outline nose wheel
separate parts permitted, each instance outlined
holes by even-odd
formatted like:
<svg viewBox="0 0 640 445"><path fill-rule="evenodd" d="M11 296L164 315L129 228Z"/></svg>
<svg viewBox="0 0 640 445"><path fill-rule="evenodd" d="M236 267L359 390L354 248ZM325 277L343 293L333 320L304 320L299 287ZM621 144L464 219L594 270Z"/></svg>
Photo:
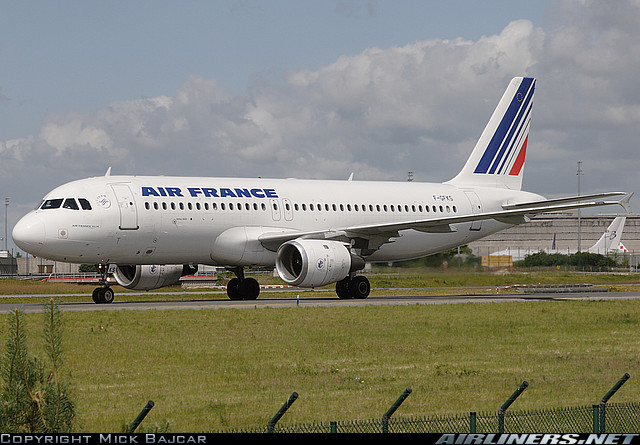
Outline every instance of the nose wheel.
<svg viewBox="0 0 640 445"><path fill-rule="evenodd" d="M114 293L111 288L107 286L102 286L104 287L99 287L94 290L92 295L94 303L99 304L112 303L114 299Z"/></svg>
<svg viewBox="0 0 640 445"><path fill-rule="evenodd" d="M113 303L115 294L112 289L108 286L107 282L108 266L109 265L99 264L96 267L101 276L100 280L101 286L94 289L92 296L94 303L98 304Z"/></svg>

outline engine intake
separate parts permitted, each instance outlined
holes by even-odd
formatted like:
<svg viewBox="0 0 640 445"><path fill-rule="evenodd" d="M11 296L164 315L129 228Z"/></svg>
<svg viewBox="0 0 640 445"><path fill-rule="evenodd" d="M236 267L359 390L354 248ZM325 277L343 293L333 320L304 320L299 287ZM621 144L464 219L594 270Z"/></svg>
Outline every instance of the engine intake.
<svg viewBox="0 0 640 445"><path fill-rule="evenodd" d="M315 240L305 240L301 239L286 242L280 246L277 253L276 268L279 275L287 284L305 288L319 287L339 281L347 277L349 273L364 268L366 262L360 257L352 254L347 244L335 241Z"/></svg>
<svg viewBox="0 0 640 445"><path fill-rule="evenodd" d="M117 265L114 273L114 277L118 284L128 289L139 290L151 290L176 284L182 276L189 275L197 272L197 267L193 267L189 265Z"/></svg>

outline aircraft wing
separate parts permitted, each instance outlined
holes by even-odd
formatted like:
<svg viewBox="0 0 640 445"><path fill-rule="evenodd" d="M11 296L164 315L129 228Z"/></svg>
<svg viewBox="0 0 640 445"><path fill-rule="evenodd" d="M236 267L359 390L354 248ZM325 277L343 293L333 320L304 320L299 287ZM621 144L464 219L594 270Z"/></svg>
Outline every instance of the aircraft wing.
<svg viewBox="0 0 640 445"><path fill-rule="evenodd" d="M531 217L541 213L617 204L627 208L632 194L625 194L621 192L612 192L603 194L585 195L566 198L527 202L504 205L501 211L462 215L409 220L401 222L361 225L318 231L295 231L285 230L264 233L257 238L266 249L276 251L281 244L294 239L301 238L336 240L341 240L348 243L356 242L354 247L358 248L358 242L365 253L370 254L392 238L399 236L399 231L412 229L425 232L438 233L456 232L455 224L492 219L509 224L520 224L529 222ZM605 201L599 199L624 195L622 199L615 201Z"/></svg>

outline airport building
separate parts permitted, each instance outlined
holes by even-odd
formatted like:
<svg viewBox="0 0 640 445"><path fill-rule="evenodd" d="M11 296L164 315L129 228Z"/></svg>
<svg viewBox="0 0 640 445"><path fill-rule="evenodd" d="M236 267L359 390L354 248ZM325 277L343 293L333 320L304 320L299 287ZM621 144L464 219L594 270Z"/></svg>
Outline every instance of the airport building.
<svg viewBox="0 0 640 445"><path fill-rule="evenodd" d="M576 253L580 242L580 251L586 251L596 243L607 229L616 216L626 216L626 220L623 230L621 241L627 252L618 251L630 256L630 264L637 265L637 256L640 256L640 215L631 214L593 215L580 215L580 230L578 230L578 215L576 211L566 213L552 213L539 215L533 218L530 223L515 226L474 242L468 245L474 255L483 258L489 255L508 254L515 260L521 258L528 254L544 250L550 253L554 252L566 254Z"/></svg>

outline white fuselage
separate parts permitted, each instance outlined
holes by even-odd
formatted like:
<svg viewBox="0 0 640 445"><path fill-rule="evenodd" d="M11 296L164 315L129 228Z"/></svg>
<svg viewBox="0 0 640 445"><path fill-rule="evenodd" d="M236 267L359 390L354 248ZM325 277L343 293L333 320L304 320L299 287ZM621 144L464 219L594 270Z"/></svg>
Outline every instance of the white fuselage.
<svg viewBox="0 0 640 445"><path fill-rule="evenodd" d="M39 208L29 213L15 226L14 237L19 247L32 254L60 261L93 264L206 264L222 266L274 266L276 251L266 249L257 239L261 233L296 230L301 232L339 230L353 226L413 221L502 210L502 204L543 199L538 195L522 191L488 187L460 188L447 184L408 182L386 182L268 179L103 176L70 182L51 191L43 200L53 202L55 208ZM405 260L432 254L479 239L510 226L492 219L451 225L454 231L446 233L429 233L412 229L402 230L365 259L372 262ZM74 198L79 209L65 208L54 200ZM91 210L83 210L79 198L88 201Z"/></svg>

